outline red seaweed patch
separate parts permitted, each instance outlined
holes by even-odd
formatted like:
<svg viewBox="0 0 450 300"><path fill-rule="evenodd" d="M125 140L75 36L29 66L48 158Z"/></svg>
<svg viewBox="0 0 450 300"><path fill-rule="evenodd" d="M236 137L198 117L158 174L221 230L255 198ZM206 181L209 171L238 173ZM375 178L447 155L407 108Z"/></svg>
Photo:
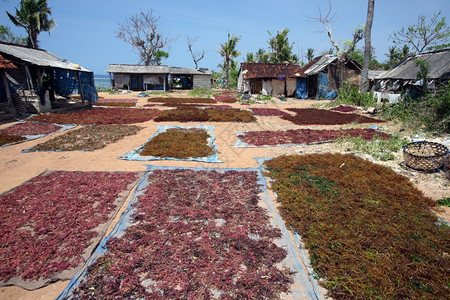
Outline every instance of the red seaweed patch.
<svg viewBox="0 0 450 300"><path fill-rule="evenodd" d="M62 271L73 270L80 267L90 254L85 251L94 245L101 237L117 209L123 203L125 196L121 194L131 189L130 184L138 180L138 173L128 172L77 172L56 171L45 173L33 178L27 182L0 196L0 273L0 285L11 283L17 284L29 288L37 288L50 280L57 279L70 279L74 274L67 274L62 278L58 277ZM33 281L38 281L41 283L33 286Z"/></svg>
<svg viewBox="0 0 450 300"><path fill-rule="evenodd" d="M311 108L299 109L292 108L287 110L297 113L295 116L283 116L282 118L286 120L290 121L297 125L337 125L355 123L361 124L362 123L383 123L384 121L377 119L364 116L356 114L349 114L333 111L322 109Z"/></svg>
<svg viewBox="0 0 450 300"><path fill-rule="evenodd" d="M280 230L271 226L265 210L258 206L260 187L257 183L257 173L252 171L224 171L166 170L154 170L148 177L148 186L140 193L135 204L131 224L120 237L109 239L106 244L108 251L89 267L85 278L73 293L75 298L104 297L136 299L162 298L167 299L209 299L213 298L228 299L270 299L278 297L281 292L288 292L291 284L291 272L286 269L280 269L275 265L284 259L288 252L274 244L273 240L281 235Z"/></svg>
<svg viewBox="0 0 450 300"><path fill-rule="evenodd" d="M389 139L391 135L372 129L357 129L335 130L321 130L300 129L296 130L274 131L255 131L245 132L237 136L239 139L251 146L281 145L290 144L306 144L326 142L334 141L339 138L352 137L361 137L365 140L373 140L374 138Z"/></svg>
<svg viewBox="0 0 450 300"><path fill-rule="evenodd" d="M350 106L343 105L339 105L339 106L331 108L330 110L334 111L343 112L352 112L358 110L357 108Z"/></svg>
<svg viewBox="0 0 450 300"><path fill-rule="evenodd" d="M29 121L35 121L48 123L65 124L129 124L145 122L153 119L158 115L159 111L155 109L119 108L97 108L89 110L62 114L51 113L49 114L40 114L27 119Z"/></svg>
<svg viewBox="0 0 450 300"><path fill-rule="evenodd" d="M21 123L13 125L0 131L2 133L10 135L17 135L21 136L28 135L42 135L52 133L57 131L61 129L62 127L57 125L51 124L36 123L24 122L26 123Z"/></svg>

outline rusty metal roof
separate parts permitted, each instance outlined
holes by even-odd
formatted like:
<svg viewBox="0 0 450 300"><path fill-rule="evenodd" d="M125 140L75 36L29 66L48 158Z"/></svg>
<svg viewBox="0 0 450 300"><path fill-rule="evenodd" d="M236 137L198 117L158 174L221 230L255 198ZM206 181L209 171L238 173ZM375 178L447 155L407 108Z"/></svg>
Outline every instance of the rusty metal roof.
<svg viewBox="0 0 450 300"><path fill-rule="evenodd" d="M5 58L0 54L0 69L15 69L17 68L12 62Z"/></svg>
<svg viewBox="0 0 450 300"><path fill-rule="evenodd" d="M284 75L289 78L302 77L306 77L299 65L288 64L284 64L260 63L241 63L240 70L243 74L245 79L266 78L276 78L281 75Z"/></svg>

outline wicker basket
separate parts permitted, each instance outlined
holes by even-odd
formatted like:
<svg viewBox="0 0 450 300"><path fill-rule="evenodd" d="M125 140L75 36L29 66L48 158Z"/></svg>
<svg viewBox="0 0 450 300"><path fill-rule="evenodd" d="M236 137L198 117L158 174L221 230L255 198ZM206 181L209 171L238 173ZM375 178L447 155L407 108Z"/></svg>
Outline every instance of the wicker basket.
<svg viewBox="0 0 450 300"><path fill-rule="evenodd" d="M422 171L430 172L437 171L444 163L447 155L449 151L447 147L441 144L433 142L423 141L418 142L413 142L403 146L403 155L406 165L414 169Z"/></svg>

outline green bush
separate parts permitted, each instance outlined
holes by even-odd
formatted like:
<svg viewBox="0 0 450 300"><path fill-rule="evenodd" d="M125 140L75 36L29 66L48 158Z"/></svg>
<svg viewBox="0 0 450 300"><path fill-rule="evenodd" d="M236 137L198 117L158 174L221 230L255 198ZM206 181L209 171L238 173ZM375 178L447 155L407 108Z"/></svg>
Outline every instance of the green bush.
<svg viewBox="0 0 450 300"><path fill-rule="evenodd" d="M190 91L189 90L189 95L195 97L209 98L215 95L217 95L221 94L211 89L205 88L197 88Z"/></svg>
<svg viewBox="0 0 450 300"><path fill-rule="evenodd" d="M348 151L352 151L364 153L371 155L375 159L383 161L386 161L395 159L395 154L399 152L403 148L401 147L409 142L405 138L401 138L398 136L393 136L386 140L377 138L376 135L372 141L365 140L361 137L349 137L338 139L338 143L346 145Z"/></svg>
<svg viewBox="0 0 450 300"><path fill-rule="evenodd" d="M355 105L365 107L374 106L376 103L372 93L360 93L358 87L359 86L349 84L348 82L344 82L343 87L338 89L337 103L342 104Z"/></svg>
<svg viewBox="0 0 450 300"><path fill-rule="evenodd" d="M408 97L403 101L394 105L384 104L381 110L382 115L385 119L398 121L414 129L423 128L427 131L441 133L450 133L450 82L447 85L442 87L435 95L429 94L414 99L409 97Z"/></svg>

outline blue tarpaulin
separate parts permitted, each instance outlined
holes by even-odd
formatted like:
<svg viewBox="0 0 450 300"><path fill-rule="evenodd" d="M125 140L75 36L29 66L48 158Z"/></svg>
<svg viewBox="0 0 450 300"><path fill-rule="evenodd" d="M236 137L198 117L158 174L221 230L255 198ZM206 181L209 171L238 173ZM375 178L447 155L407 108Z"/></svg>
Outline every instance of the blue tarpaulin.
<svg viewBox="0 0 450 300"><path fill-rule="evenodd" d="M327 96L328 92L328 82L327 73L321 72L318 75L318 88L317 99L323 99Z"/></svg>
<svg viewBox="0 0 450 300"><path fill-rule="evenodd" d="M296 94L298 99L306 99L308 98L307 91L307 79L305 78L299 78L297 79L297 83Z"/></svg>
<svg viewBox="0 0 450 300"><path fill-rule="evenodd" d="M75 85L74 73L72 71L62 70L57 69L55 70L54 71L54 88L56 93L64 97L70 97L74 89Z"/></svg>
<svg viewBox="0 0 450 300"><path fill-rule="evenodd" d="M84 99L89 101L90 102L96 103L98 99L98 95L95 86L93 73L84 72L80 72L80 79L83 92Z"/></svg>

